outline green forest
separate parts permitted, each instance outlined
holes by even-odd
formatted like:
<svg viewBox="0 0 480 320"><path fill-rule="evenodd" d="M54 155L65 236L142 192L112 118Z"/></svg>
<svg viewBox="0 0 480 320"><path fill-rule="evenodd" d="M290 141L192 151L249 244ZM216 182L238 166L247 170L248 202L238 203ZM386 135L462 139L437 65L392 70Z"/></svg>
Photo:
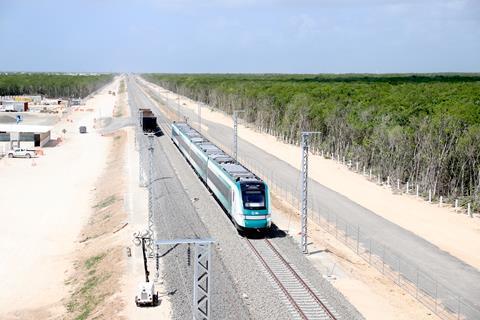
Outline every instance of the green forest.
<svg viewBox="0 0 480 320"><path fill-rule="evenodd" d="M258 129L276 136L286 142L299 144L301 130L322 132L312 140L313 151L337 154L372 169L384 179L388 176L394 181L399 178L402 183L419 184L422 190L432 190L434 197L442 196L451 201L458 197L463 205L469 201L478 210L480 206L480 74L453 74L329 75L284 75L268 74L264 75L216 74L144 74L144 78L171 90L229 113L236 109L245 109L244 120L254 124Z"/></svg>
<svg viewBox="0 0 480 320"><path fill-rule="evenodd" d="M0 96L9 96L26 94L35 95L43 95L52 98L83 98L112 80L113 76L109 74L93 75L75 75L59 74L37 73L14 73L10 74L0 74Z"/></svg>

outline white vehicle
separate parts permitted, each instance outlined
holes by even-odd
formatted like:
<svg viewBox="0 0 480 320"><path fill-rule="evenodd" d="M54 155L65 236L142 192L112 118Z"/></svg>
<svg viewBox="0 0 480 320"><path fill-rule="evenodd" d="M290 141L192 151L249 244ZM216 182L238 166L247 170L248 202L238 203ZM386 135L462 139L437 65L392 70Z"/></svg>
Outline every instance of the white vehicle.
<svg viewBox="0 0 480 320"><path fill-rule="evenodd" d="M8 157L11 158L17 158L21 157L26 158L31 158L36 156L35 152L36 151L23 148L14 148L8 152Z"/></svg>
<svg viewBox="0 0 480 320"><path fill-rule="evenodd" d="M158 292L155 291L155 287L153 282L142 282L138 287L138 289L137 294L135 298L135 302L137 306L144 306L148 305L150 306L154 306L158 305Z"/></svg>

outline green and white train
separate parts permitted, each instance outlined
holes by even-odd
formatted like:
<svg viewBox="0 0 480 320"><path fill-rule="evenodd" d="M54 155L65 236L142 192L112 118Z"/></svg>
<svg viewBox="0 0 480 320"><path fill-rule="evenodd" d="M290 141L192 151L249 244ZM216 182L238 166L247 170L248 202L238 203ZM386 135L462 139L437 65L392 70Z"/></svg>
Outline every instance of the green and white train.
<svg viewBox="0 0 480 320"><path fill-rule="evenodd" d="M231 217L237 229L242 231L253 230L264 230L270 228L271 224L270 197L267 184L258 177L200 134L186 123L172 123L172 139L184 156L192 166L198 175L214 194L223 207Z"/></svg>

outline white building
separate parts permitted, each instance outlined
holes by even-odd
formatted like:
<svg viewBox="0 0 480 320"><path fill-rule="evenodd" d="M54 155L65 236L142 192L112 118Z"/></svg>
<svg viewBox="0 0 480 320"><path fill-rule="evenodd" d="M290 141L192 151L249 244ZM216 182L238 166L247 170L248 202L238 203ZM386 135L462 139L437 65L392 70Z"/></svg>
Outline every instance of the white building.
<svg viewBox="0 0 480 320"><path fill-rule="evenodd" d="M9 100L0 100L0 111L11 112L25 112L29 110L29 104L28 102Z"/></svg>
<svg viewBox="0 0 480 320"><path fill-rule="evenodd" d="M28 148L41 147L50 141L52 126L38 125L9 124L8 124L0 124L0 152L8 150L14 147L23 147Z"/></svg>

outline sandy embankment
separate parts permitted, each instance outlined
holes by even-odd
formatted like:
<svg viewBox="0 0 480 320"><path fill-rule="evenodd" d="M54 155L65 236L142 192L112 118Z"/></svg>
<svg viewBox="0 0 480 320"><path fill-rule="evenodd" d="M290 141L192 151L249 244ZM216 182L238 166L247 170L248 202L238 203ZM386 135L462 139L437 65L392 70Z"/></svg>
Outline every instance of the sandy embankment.
<svg viewBox="0 0 480 320"><path fill-rule="evenodd" d="M382 217L414 233L454 256L480 270L480 219L476 218L473 219L464 214L456 213L450 206L440 207L435 204L430 204L413 196L393 194L390 189L383 187L371 182L360 174L350 171L347 167L329 159L325 159L320 156L312 155L309 159L309 177L345 196ZM300 169L300 148L277 140L274 136L259 132L243 125L239 125L239 137L254 144L258 147L299 169ZM227 126L233 127L231 118L223 113L207 108L202 108L202 118ZM152 89L174 101L178 95L157 86L144 82ZM190 99L179 95L179 101L182 106L196 112L197 104ZM208 126L202 124L202 130L208 130ZM195 123L198 119L189 119Z"/></svg>
<svg viewBox="0 0 480 320"><path fill-rule="evenodd" d="M77 238L81 229L92 212L93 188L106 164L107 154L110 139L103 138L93 130L93 119L97 113L111 115L116 98L107 92L118 87L118 79L86 102L86 108L92 108L94 112L73 112L70 118L73 122L63 120L56 125L52 133L52 138L62 137L64 142L57 146L44 148L45 155L34 160L18 159L4 159L0 161L0 219L0 254L2 258L0 264L0 317L25 318L25 312L36 312L36 318L44 318L51 312L62 315L65 311L60 300L69 294L65 284L75 251ZM82 135L78 133L78 125L87 125L89 133ZM62 133L63 128L67 130L66 134Z"/></svg>

